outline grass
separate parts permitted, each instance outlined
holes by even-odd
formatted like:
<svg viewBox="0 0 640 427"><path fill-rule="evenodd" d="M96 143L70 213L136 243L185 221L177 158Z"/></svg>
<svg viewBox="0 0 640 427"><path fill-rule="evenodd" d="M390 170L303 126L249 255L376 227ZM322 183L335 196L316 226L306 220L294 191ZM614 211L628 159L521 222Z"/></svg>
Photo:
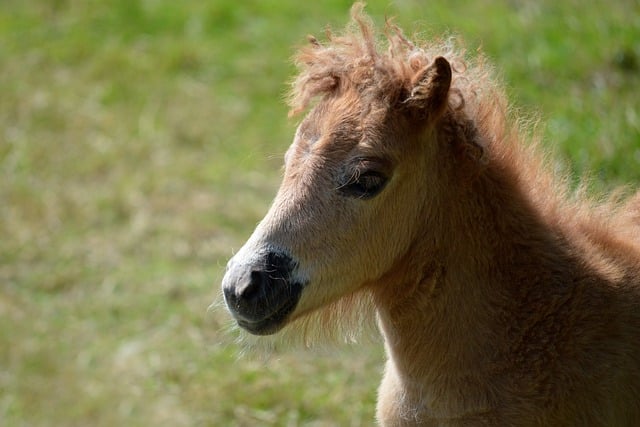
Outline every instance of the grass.
<svg viewBox="0 0 640 427"><path fill-rule="evenodd" d="M266 210L278 184L281 156L291 139L295 124L287 120L283 94L294 71L288 58L308 33L321 34L326 23L340 29L347 19L349 1L307 2L266 0L239 2L104 0L4 0L0 6L0 334L0 418L6 426L219 425L354 426L371 424L383 357L378 343L329 350L283 350L265 360L241 355L223 310L207 314L207 306L217 295L226 259L241 245ZM500 72L516 105L528 114L540 115L545 142L579 175L590 172L597 188L640 182L640 6L635 0L599 1L429 1L371 1L367 10L379 21L392 14L407 31L454 32L464 37L471 51L480 45Z"/></svg>

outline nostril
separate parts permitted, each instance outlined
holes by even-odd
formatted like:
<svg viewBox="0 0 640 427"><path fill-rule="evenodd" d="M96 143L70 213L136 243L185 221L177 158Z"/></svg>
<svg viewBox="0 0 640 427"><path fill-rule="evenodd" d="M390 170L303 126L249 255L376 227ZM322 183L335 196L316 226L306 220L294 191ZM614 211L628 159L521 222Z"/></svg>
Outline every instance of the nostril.
<svg viewBox="0 0 640 427"><path fill-rule="evenodd" d="M265 289L268 278L266 277L264 272L258 271L251 271L248 283L240 290L239 294L239 298L246 301L250 301L259 298L263 293Z"/></svg>

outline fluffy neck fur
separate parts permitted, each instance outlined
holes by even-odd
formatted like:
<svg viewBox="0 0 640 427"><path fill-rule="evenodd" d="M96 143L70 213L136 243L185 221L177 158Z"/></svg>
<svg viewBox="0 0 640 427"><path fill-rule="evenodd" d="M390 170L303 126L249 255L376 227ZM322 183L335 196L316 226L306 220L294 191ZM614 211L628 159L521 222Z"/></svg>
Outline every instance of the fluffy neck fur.
<svg viewBox="0 0 640 427"><path fill-rule="evenodd" d="M374 292L380 327L384 335L389 359L379 397L378 416L381 420L405 420L407 425L429 425L427 420L500 423L507 419L502 409L518 407L518 400L536 399L543 407L548 401L563 404L563 414L553 416L576 420L579 415L572 413L580 399L578 390L589 387L586 372L564 372L565 379L554 369L568 359L587 372L591 369L589 352L607 352L606 345L596 342L611 332L596 325L600 316L617 317L610 307L615 295L607 289L622 278L615 272L632 266L613 262L604 270L586 260L582 253L597 251L590 242L579 238L576 229L589 228L589 221L560 201L554 188L538 188L552 185L553 179L533 167L517 169L522 162L514 161L514 156L524 156L527 150L506 145L503 152L492 153L484 170L470 180L462 179L454 169L437 171L448 191L435 191L441 198L425 203L425 227L398 265L377 283ZM557 383L574 380L575 396L556 396ZM530 419L540 421L542 416L532 413ZM584 327L583 336L573 333ZM594 379L603 373L594 371ZM576 222L582 226L568 226Z"/></svg>

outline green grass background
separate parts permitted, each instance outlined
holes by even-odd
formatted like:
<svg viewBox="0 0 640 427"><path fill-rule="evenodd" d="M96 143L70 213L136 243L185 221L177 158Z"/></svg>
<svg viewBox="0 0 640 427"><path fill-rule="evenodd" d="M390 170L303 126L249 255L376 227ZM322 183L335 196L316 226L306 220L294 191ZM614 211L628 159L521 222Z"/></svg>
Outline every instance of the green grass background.
<svg viewBox="0 0 640 427"><path fill-rule="evenodd" d="M0 10L0 424L7 426L299 426L371 426L383 358L380 342L323 350L283 350L264 359L241 355L225 311L206 312L218 292L225 261L238 249L266 210L278 184L281 156L292 138L295 122L287 119L283 97L294 70L289 59L308 33L321 35L326 24L340 29L347 20L350 1L301 2L297 0L200 1L136 0L2 0ZM540 117L545 143L579 176L589 172L595 186L602 189L622 183L640 184L640 5L637 0L369 1L368 10L378 23L393 15L408 33L435 34L457 32L472 51L481 46L500 72L513 102L523 113Z"/></svg>

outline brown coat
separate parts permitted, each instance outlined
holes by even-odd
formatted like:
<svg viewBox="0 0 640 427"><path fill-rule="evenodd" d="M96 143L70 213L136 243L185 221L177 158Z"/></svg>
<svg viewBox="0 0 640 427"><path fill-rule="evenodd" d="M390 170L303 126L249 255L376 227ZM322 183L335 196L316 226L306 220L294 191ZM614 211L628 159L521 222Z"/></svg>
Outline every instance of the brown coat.
<svg viewBox="0 0 640 427"><path fill-rule="evenodd" d="M524 142L524 133L509 118L505 99L482 57L469 62L448 41L415 46L392 24L387 24L388 50L380 52L372 24L356 4L351 27L341 36L330 35L325 45L314 38L296 57L301 70L295 81L290 101L295 114L317 101L303 120L286 156L284 180L271 209L248 242L231 261L223 283L227 305L241 326L256 334L272 334L291 323L312 332L316 321L339 324L353 307L376 313L389 358L379 393L377 417L383 426L640 426L640 196L594 203L580 191L570 193L563 177L553 173L536 142Z"/></svg>

